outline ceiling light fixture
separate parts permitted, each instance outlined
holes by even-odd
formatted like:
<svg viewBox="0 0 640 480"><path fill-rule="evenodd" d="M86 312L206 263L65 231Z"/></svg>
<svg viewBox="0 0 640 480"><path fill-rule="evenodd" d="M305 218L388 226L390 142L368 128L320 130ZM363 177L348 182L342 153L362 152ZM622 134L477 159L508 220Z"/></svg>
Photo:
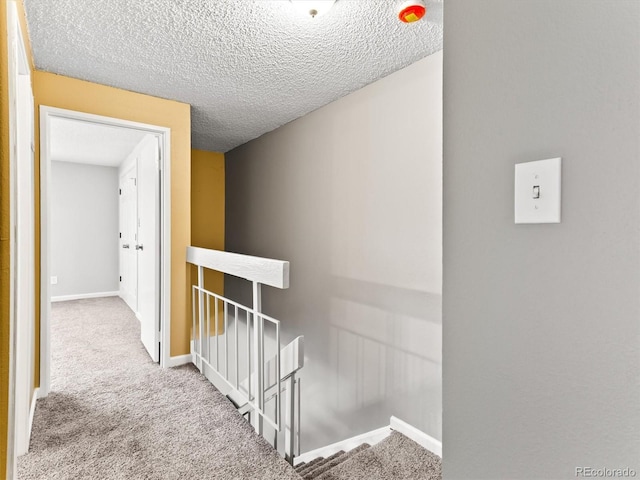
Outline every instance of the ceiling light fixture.
<svg viewBox="0 0 640 480"><path fill-rule="evenodd" d="M311 16L313 18L323 15L329 11L335 2L337 0L290 0L294 7L303 14Z"/></svg>

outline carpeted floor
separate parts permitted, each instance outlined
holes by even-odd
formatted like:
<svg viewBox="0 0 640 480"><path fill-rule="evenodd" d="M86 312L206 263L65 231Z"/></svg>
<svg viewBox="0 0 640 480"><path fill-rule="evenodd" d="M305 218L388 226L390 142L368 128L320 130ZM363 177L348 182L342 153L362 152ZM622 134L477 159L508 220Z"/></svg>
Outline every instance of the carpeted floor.
<svg viewBox="0 0 640 480"><path fill-rule="evenodd" d="M52 390L48 397L37 402L30 451L18 460L19 479L98 479L102 480L121 479L300 479L297 474L251 427L222 395L191 366L163 370L151 361L140 342L139 322L121 299L112 297L53 303L52 310Z"/></svg>
<svg viewBox="0 0 640 480"><path fill-rule="evenodd" d="M402 434L394 431L390 436L374 446L364 449L338 465L326 471L316 468L317 475L310 475L315 480L352 480L356 479L371 480L441 480L441 459Z"/></svg>

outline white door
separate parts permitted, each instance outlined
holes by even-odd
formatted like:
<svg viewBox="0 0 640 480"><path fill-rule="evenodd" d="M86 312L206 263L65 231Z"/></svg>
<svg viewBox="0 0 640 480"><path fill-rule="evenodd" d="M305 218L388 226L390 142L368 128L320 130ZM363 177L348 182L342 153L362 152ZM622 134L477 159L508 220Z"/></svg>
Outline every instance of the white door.
<svg viewBox="0 0 640 480"><path fill-rule="evenodd" d="M34 387L35 311L35 288L34 205L35 201L34 181L33 129L34 107L29 75L18 75L17 120L17 142L16 149L17 157L16 180L17 207L16 224L16 379L16 455L26 454L29 446L30 426L30 409Z"/></svg>
<svg viewBox="0 0 640 480"><path fill-rule="evenodd" d="M120 295L134 312L138 312L137 297L138 278L137 265L137 255L135 247L137 243L137 166L135 163L121 175L120 180L119 212L120 216L120 250L119 254L120 276Z"/></svg>
<svg viewBox="0 0 640 480"><path fill-rule="evenodd" d="M31 425L30 414L34 391L35 319L35 209L33 135L34 127L34 106L28 62L19 24L15 2L7 2L9 47L8 51L10 115L10 194L12 207L9 212L10 222L10 229L7 233L11 246L11 263L12 277L10 281L12 296L9 306L12 318L6 328L13 330L11 368L9 391L13 395L9 399L9 421L7 453L8 475L15 474L15 455L25 454L28 450Z"/></svg>
<svg viewBox="0 0 640 480"><path fill-rule="evenodd" d="M159 340L160 336L159 311L159 293L160 289L159 280L159 253L160 249L159 238L160 226L159 215L160 193L160 156L158 138L150 134L144 141L138 157L137 175L138 209L138 240L136 246L138 261L138 312L141 325L141 340L153 360L158 363L160 356Z"/></svg>

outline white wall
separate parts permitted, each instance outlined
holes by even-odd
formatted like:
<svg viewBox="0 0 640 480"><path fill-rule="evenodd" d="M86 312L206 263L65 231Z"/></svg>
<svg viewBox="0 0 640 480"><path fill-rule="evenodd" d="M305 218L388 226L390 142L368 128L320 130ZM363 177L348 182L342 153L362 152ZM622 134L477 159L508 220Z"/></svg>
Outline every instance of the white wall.
<svg viewBox="0 0 640 480"><path fill-rule="evenodd" d="M62 296L109 292L115 292L119 290L118 265L118 168L63 162L52 162L51 249L51 276L58 276L58 285L51 285L51 294L53 298Z"/></svg>
<svg viewBox="0 0 640 480"><path fill-rule="evenodd" d="M564 479L584 477L575 468L633 468L640 474L640 1L540 0L445 0L444 134L444 479ZM562 156L562 223L553 225L514 225L514 164L520 162Z"/></svg>
<svg viewBox="0 0 640 480"><path fill-rule="evenodd" d="M284 339L305 334L307 363L304 369L302 402L303 452L389 424L391 414L408 421L434 437L441 438L441 394L442 150L442 55L441 51L289 124L229 152L226 156L226 250L287 260L291 262L291 289L282 291L264 287L264 310L282 320ZM230 297L247 299L247 286L227 277L224 290Z"/></svg>

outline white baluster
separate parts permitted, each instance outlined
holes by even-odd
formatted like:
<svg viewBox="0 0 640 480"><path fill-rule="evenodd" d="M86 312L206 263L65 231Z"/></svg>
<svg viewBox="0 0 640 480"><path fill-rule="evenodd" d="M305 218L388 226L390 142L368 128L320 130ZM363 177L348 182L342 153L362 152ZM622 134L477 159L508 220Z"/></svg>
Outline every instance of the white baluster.
<svg viewBox="0 0 640 480"><path fill-rule="evenodd" d="M263 387L263 370L264 362L262 317L260 316L262 304L261 299L261 285L254 281L253 283L253 302L254 324L254 386L255 404L258 410L262 413L263 407L264 392ZM261 414L256 412L254 423L254 427L258 434L262 435L263 431L263 420Z"/></svg>

